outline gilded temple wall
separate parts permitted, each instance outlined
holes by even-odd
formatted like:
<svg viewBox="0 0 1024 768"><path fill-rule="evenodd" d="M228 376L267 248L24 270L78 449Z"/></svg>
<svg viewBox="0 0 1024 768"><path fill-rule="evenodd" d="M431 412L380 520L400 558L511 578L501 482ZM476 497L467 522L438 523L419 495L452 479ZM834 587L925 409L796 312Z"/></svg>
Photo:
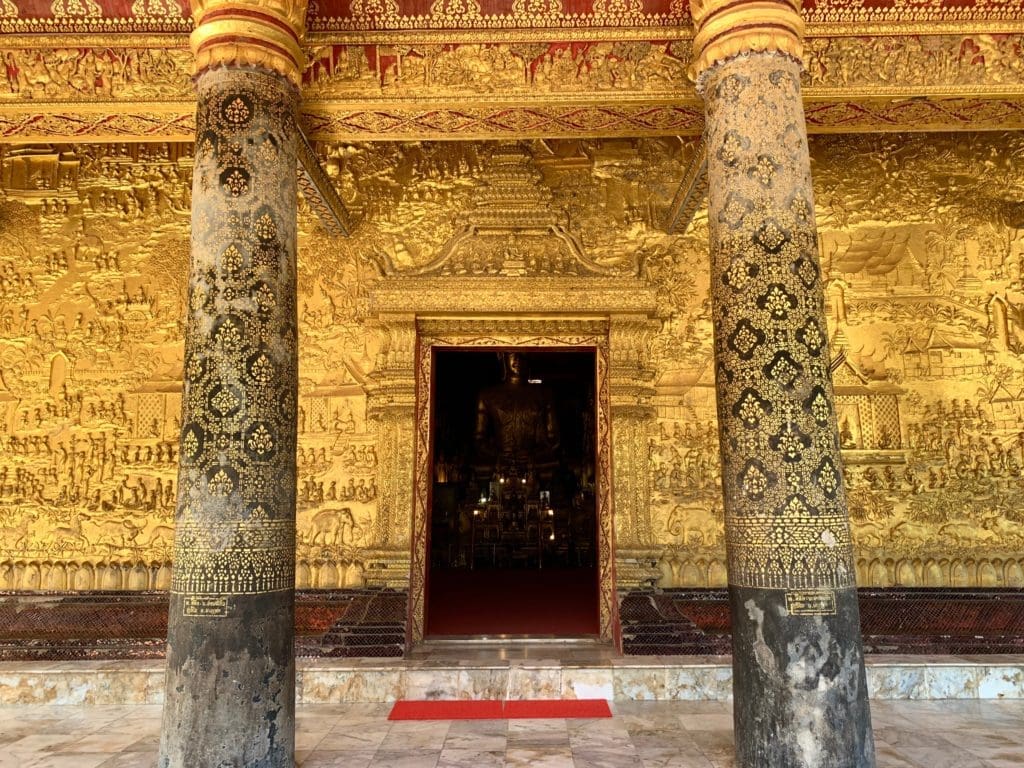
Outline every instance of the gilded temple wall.
<svg viewBox="0 0 1024 768"><path fill-rule="evenodd" d="M673 140L541 141L502 151L505 171L518 151L524 159L512 174L495 171L496 145L479 143L336 145L321 147L326 165L360 225L351 239L328 238L310 212L300 212L300 393L298 471L299 586L326 587L363 585L370 551L385 545L378 508L397 492L377 468L395 465L393 436L373 405L394 340L374 315L374 291L420 275L465 280L498 276L513 294L518 276L564 283L564 311L590 280L637 276L657 291L659 331L641 339L653 390L629 422L629 472L632 496L651 499L643 522L617 520L619 531L645 530L629 545L657 560L663 586L723 585L725 576L709 306L706 214L699 213L686 233L666 234L659 225L693 147ZM841 435L861 584L1022 585L1023 514L1016 503L1024 487L1024 208L1012 198L1024 186L1024 139L1018 134L819 136L811 142ZM164 589L169 581L181 398L183 308L186 294L191 148L183 143L3 148L0 214L0 589ZM511 236L452 248L472 212L497 201L526 218L545 210L570 237L540 243Z"/></svg>

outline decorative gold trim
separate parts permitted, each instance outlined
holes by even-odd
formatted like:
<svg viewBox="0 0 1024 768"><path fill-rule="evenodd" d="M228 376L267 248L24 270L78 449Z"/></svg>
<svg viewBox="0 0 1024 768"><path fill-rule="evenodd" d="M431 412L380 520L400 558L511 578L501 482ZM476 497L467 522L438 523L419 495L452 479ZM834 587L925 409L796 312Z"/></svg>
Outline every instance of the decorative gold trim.
<svg viewBox="0 0 1024 768"><path fill-rule="evenodd" d="M75 43L91 48L142 48L189 49L189 32L160 32L144 33L114 32L89 33ZM2 50L30 49L35 50L66 48L69 44L66 32L33 34L15 32L6 34L2 39Z"/></svg>
<svg viewBox="0 0 1024 768"><path fill-rule="evenodd" d="M663 220L663 228L669 235L678 231L684 235L689 227L698 208L706 202L707 184L707 148L703 138L697 146Z"/></svg>
<svg viewBox="0 0 1024 768"><path fill-rule="evenodd" d="M423 22L423 17L400 17L396 27L344 24L344 20L332 27L313 18L307 26L306 41L313 45L344 44L456 44L502 42L542 42L629 41L657 39L668 41L693 39L693 32L689 19L684 16L670 20L656 15L642 18L641 23L603 23L577 18L569 22L540 18L534 23L503 23L488 27L466 25L460 28L444 29ZM982 17L965 13L934 16L921 9L911 11L900 9L863 9L858 13L819 12L804 16L807 37L897 36L964 34L1024 34L1024 23L1018 11ZM148 40L177 40L176 47L185 47L193 26L190 20L161 18L148 19L84 18L72 19L22 19L0 18L0 34L4 34L4 47L66 47L68 33L89 35L86 44L94 46L149 46Z"/></svg>
<svg viewBox="0 0 1024 768"><path fill-rule="evenodd" d="M190 37L190 44L196 58L195 71L197 75L212 67L227 65L242 65L262 67L283 75L298 87L306 62L302 42L305 31L307 0L191 0L194 28Z"/></svg>
<svg viewBox="0 0 1024 768"><path fill-rule="evenodd" d="M322 224L330 235L349 236L354 228L352 218L338 192L329 178L303 129L297 125L298 140L297 153L299 162L298 173L298 186L306 202L317 214Z"/></svg>
<svg viewBox="0 0 1024 768"><path fill-rule="evenodd" d="M1021 34L1024 30L1024 22L1018 17L1013 16L1002 19L977 20L973 19L958 20L919 20L913 21L897 18L886 21L863 21L851 22L829 21L816 21L812 18L804 18L806 27L805 40L809 38L880 36L930 36L956 34Z"/></svg>
<svg viewBox="0 0 1024 768"><path fill-rule="evenodd" d="M635 101L626 103L602 102L597 99L560 102L446 105L429 102L371 100L361 103L323 102L303 105L301 117L311 141L549 138L668 136L695 136L703 133L703 110L693 102ZM804 103L809 133L1013 130L1024 130L1024 95L1019 91L1003 96L932 96L921 98L910 95L820 98L810 88L805 91ZM195 107L193 101L119 103L91 102L52 104L0 104L0 144L47 142L83 143L101 141L137 142L154 141L193 141L195 133Z"/></svg>
<svg viewBox="0 0 1024 768"><path fill-rule="evenodd" d="M413 109L444 110L451 105L520 110L553 105L588 107L607 104L700 105L699 98L686 79L685 70L691 58L688 44L651 41L635 44L619 42L610 45L594 44L568 47L550 43L534 46L499 43L476 46L393 46L368 51L364 46L331 46L309 49L310 65L303 76L303 92L308 112L377 109L383 114ZM836 101L954 97L1001 99L1024 93L1024 85L1017 71L1019 36L952 35L931 39L883 37L806 40L802 90L810 101ZM191 76L193 57L187 49L170 47L92 47L88 48L17 48L4 50L7 88L0 88L0 104L34 105L41 115L77 104L185 103L195 97ZM95 72L95 77L82 78L80 72ZM875 59L887 62L885 66L872 66Z"/></svg>
<svg viewBox="0 0 1024 768"><path fill-rule="evenodd" d="M693 43L694 55L690 70L690 77L696 81L708 69L716 64L741 54L753 52L778 52L802 61L805 26L800 13L800 0L689 0L695 31Z"/></svg>
<svg viewBox="0 0 1024 768"><path fill-rule="evenodd" d="M429 136L465 139L600 136L697 134L702 130L703 118L702 110L696 102L649 100L622 102L579 99L565 102L503 103L465 103L455 107L449 102L391 103L375 105L356 103L306 103L303 112L311 137L319 140L357 135L367 138L386 139L400 135L419 138Z"/></svg>

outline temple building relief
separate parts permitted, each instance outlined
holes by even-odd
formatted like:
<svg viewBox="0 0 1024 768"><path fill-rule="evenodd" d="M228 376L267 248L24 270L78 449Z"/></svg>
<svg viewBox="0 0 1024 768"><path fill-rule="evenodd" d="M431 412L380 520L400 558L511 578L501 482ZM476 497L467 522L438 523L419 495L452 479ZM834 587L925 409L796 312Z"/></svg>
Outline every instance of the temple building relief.
<svg viewBox="0 0 1024 768"><path fill-rule="evenodd" d="M302 200L299 217L298 585L319 588L373 584L367 569L381 551L408 548L412 490L395 479L416 455L402 430L413 403L416 334L415 317L384 322L381 312L400 286L445 307L444 284L503 313L515 313L530 286L551 297L545 312L565 314L631 284L653 296L652 322L624 315L608 330L612 422L618 545L649 565L645 577L663 586L724 585L725 563L711 337L706 208L684 232L665 233L661 221L695 145L688 138L503 142L319 143L320 159L359 225L351 238L329 237ZM812 136L811 148L840 437L860 584L1024 586L1024 519L1017 503L1024 486L1024 213L1024 143L1018 134ZM4 146L0 165L0 589L166 589L169 581L181 414L182 345L191 186L192 145L181 143ZM568 57L575 72L633 84L674 77L672 46L623 52L618 71L574 61L581 51L512 52L495 46L494 72L472 74L502 88L533 82ZM382 89L428 78L439 87L464 77L455 50L394 55ZM382 73L332 50L313 62L313 91ZM848 54L841 74L829 62L831 46L808 45L811 83L862 77ZM45 94L54 76L16 74L8 95ZM88 88L127 88L127 75L98 76L98 58L89 65ZM961 50L1015 67L997 40ZM63 60L44 67L71 89L76 69ZM147 66L181 85L173 67L153 60ZM969 61L955 77L974 77Z"/></svg>

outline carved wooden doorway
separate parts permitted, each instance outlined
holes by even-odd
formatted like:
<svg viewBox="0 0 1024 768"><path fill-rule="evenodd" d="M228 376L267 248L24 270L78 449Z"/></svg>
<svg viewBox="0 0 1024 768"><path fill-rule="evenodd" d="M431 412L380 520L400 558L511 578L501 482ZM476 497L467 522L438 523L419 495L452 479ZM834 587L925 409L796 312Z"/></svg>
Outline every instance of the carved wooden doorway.
<svg viewBox="0 0 1024 768"><path fill-rule="evenodd" d="M489 635L511 634L596 635L606 641L617 641L618 619L614 588L611 494L611 448L607 364L607 324L599 321L514 321L510 322L420 321L417 351L417 398L412 568L410 590L410 642L417 643L430 633ZM490 367L478 382L463 382L462 405L462 440L476 425L480 389L501 380L503 363L499 352L513 350L540 369L562 370L562 380L590 376L591 423L564 417L569 438L591 439L592 476L580 479L579 472L566 473L564 460L559 471L542 449L534 451L540 461L521 466L486 453L466 463L437 455L437 450L454 443L450 435L438 442L437 382L453 382L458 368ZM429 596L444 601L471 598L478 591L492 590L496 599L519 597L508 591L511 584L543 590L546 578L551 588L583 598L572 622L548 624L527 621L511 599L508 630L503 631L494 610L483 611L476 626L467 614L459 625L450 624L452 603L430 610ZM592 507L592 551L587 551L588 536L584 530L588 500ZM569 548L568 525L578 526L573 547ZM445 482L457 476L472 475L472 483ZM588 599L594 614L591 624L584 622ZM538 603L539 610L550 609L549 600ZM471 483L475 499L464 499ZM519 483L519 490L505 489L505 484ZM432 530L440 538L431 549Z"/></svg>

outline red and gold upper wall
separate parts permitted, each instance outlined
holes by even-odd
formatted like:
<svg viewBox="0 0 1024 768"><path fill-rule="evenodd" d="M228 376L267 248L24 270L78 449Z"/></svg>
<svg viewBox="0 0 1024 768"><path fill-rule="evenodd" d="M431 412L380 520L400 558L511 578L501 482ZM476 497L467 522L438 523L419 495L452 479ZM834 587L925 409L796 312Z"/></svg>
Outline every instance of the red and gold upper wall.
<svg viewBox="0 0 1024 768"><path fill-rule="evenodd" d="M454 40L485 31L495 40L526 31L563 31L570 39L583 39L602 30L623 32L657 29L662 37L690 36L692 26L687 0L311 0L306 28L313 35L440 31L452 34ZM1024 15L1024 0L804 0L803 13L811 34L836 34L963 31L966 24L972 32L1018 32ZM135 33L187 33L193 28L187 0L0 0L0 32L49 33L92 32Z"/></svg>
<svg viewBox="0 0 1024 768"><path fill-rule="evenodd" d="M693 62L694 35L689 0L309 0L303 39L296 39L289 76L302 83L302 124L312 140L382 140L697 136L703 129L703 104L687 74ZM807 0L801 12L805 20L803 98L810 133L1024 130L1024 0ZM188 0L0 0L0 142L190 141L194 134L194 58L189 45L193 22ZM274 7L283 0L247 0Z"/></svg>

